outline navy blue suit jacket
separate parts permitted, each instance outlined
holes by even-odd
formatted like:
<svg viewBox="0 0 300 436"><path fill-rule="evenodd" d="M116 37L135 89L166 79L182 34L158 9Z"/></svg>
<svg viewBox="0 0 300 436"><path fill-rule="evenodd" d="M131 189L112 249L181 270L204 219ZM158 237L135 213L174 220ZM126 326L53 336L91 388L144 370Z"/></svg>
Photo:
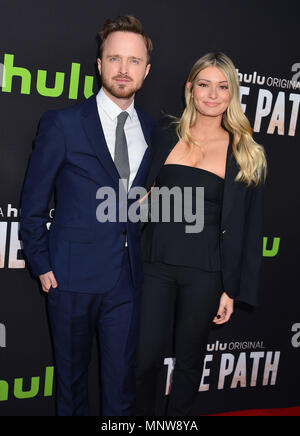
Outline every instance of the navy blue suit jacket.
<svg viewBox="0 0 300 436"><path fill-rule="evenodd" d="M112 187L118 195L119 175L107 147L97 109L96 96L93 96L81 103L65 109L49 111L42 116L34 149L31 156L22 193L20 231L25 254L34 276L53 270L60 289L80 292L97 293L105 292L115 285L119 275L124 251L125 239L127 236L133 282L137 288L142 284L142 260L140 242L140 223L126 222L98 222L96 218L96 210L100 200L96 200L96 193L99 187L104 186ZM131 187L144 185L147 175L152 133L154 125L153 118L136 108L145 139L148 145L136 176ZM56 195L55 217L48 231L46 225L49 220L49 202L54 191Z"/></svg>

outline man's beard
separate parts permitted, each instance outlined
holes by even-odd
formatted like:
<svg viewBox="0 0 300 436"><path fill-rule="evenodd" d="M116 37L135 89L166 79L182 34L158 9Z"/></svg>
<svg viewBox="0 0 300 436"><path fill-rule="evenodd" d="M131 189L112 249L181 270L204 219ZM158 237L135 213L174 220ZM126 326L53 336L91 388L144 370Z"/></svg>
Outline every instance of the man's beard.
<svg viewBox="0 0 300 436"><path fill-rule="evenodd" d="M117 98L121 98L128 99L132 97L141 87L142 83L139 84L135 86L128 86L130 82L126 83L126 85L115 83L114 82L115 76L110 83L102 74L101 80L102 78L102 86L112 95Z"/></svg>

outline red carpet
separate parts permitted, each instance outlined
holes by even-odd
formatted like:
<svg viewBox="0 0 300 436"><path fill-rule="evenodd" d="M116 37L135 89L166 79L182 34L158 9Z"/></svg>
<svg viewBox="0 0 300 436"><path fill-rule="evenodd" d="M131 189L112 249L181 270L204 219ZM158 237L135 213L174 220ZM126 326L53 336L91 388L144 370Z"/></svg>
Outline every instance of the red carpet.
<svg viewBox="0 0 300 436"><path fill-rule="evenodd" d="M208 416L300 416L300 407L292 407L290 408L268 409L249 410L230 412L223 413L210 415Z"/></svg>

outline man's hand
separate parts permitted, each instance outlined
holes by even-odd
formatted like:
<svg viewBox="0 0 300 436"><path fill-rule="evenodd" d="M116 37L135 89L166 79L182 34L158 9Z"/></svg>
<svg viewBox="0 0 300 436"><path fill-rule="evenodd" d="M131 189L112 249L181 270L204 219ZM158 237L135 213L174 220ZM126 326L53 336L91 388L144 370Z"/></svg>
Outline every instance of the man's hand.
<svg viewBox="0 0 300 436"><path fill-rule="evenodd" d="M53 271L52 271L47 272L47 273L39 275L43 291L48 293L50 288L51 287L55 288L58 286L57 282L53 273Z"/></svg>

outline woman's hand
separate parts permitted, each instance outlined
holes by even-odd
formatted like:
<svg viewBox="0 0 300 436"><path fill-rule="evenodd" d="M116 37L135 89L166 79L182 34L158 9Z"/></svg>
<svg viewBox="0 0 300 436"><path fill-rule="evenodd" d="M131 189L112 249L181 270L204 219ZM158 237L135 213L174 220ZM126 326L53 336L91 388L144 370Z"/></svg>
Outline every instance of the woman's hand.
<svg viewBox="0 0 300 436"><path fill-rule="evenodd" d="M156 183L156 180L155 180L153 185L149 191L140 199L139 200L139 201L141 205L143 201L148 197Z"/></svg>
<svg viewBox="0 0 300 436"><path fill-rule="evenodd" d="M216 317L212 321L216 324L223 324L229 321L234 309L234 300L232 299L224 292L221 297L220 302L219 308Z"/></svg>

